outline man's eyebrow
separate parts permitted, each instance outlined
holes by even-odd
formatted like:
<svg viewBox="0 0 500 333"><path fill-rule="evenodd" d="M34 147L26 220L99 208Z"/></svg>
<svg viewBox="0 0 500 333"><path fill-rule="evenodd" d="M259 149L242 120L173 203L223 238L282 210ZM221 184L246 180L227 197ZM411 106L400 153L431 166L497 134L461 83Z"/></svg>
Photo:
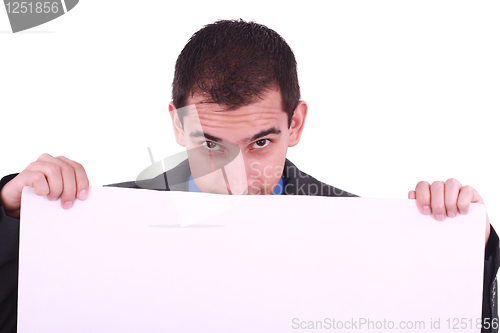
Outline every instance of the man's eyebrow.
<svg viewBox="0 0 500 333"><path fill-rule="evenodd" d="M246 139L245 138L245 142L249 142L254 141L262 137L266 136L270 134L279 134L282 132L278 129L274 128L269 128L271 129L264 130ZM223 139L220 138L200 131L197 131L190 133L190 137L203 137L208 140L216 142L223 142Z"/></svg>
<svg viewBox="0 0 500 333"><path fill-rule="evenodd" d="M191 137L203 137L207 139L208 140L216 142L220 142L224 141L222 139L211 135L200 131L195 131L190 134Z"/></svg>
<svg viewBox="0 0 500 333"><path fill-rule="evenodd" d="M264 130L256 134L250 138L245 139L246 142L249 142L254 141L262 137L266 136L270 134L279 134L282 132L278 129L274 128L269 128L271 129Z"/></svg>

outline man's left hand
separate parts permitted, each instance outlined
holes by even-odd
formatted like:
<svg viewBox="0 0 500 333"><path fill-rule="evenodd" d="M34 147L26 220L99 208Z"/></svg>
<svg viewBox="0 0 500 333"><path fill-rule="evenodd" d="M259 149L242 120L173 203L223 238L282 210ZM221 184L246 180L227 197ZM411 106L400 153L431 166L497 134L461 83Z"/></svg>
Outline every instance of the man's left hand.
<svg viewBox="0 0 500 333"><path fill-rule="evenodd" d="M427 181L422 181L417 184L414 190L409 191L408 196L409 199L416 199L419 210L425 215L434 215L435 220L443 221L448 217L452 218L460 214L467 215L471 203L477 203L484 204L483 200L476 190L468 185L464 186L456 179L450 178L446 182L440 181L434 181L431 186ZM487 215L485 246L486 246L490 233L490 225L488 216Z"/></svg>

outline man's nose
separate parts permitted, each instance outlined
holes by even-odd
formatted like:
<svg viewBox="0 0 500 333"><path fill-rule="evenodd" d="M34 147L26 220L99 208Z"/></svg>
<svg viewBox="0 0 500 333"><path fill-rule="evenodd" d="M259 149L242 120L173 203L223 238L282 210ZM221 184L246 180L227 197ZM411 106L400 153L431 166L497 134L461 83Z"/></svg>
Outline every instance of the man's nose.
<svg viewBox="0 0 500 333"><path fill-rule="evenodd" d="M246 194L248 193L248 179L246 170L245 161L243 155L240 151L237 157L224 167L222 171L223 171L224 180L226 184L229 193L237 195Z"/></svg>

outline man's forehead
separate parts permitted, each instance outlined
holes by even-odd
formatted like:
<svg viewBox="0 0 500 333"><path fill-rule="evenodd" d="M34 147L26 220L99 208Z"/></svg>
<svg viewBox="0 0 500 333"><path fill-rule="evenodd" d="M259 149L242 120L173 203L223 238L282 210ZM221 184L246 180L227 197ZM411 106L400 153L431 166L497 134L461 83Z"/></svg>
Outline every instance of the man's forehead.
<svg viewBox="0 0 500 333"><path fill-rule="evenodd" d="M201 118L210 117L238 118L243 117L269 117L276 118L287 114L278 107L273 107L269 105L251 105L229 109L217 104L199 103L197 104L192 104L186 108L186 115L197 116Z"/></svg>
<svg viewBox="0 0 500 333"><path fill-rule="evenodd" d="M221 109L216 104L211 106L199 104L189 106L188 111L184 118L184 123L187 127L192 128L217 129L230 129L235 131L242 130L246 132L251 129L287 126L287 117L286 113L277 108L248 106L233 110Z"/></svg>
<svg viewBox="0 0 500 333"><path fill-rule="evenodd" d="M199 112L226 112L240 110L257 112L262 111L266 112L283 111L282 106L281 94L279 90L269 90L264 93L253 97L251 104L237 105L218 104L212 99L211 95L205 92L198 91L192 94L187 100L187 105L195 105Z"/></svg>
<svg viewBox="0 0 500 333"><path fill-rule="evenodd" d="M233 123L233 124L249 122L257 123L270 122L276 123L287 120L287 115L281 108L270 103L256 103L233 109L228 108L215 103L197 103L186 106L184 112L184 121L193 121L200 122L204 125L211 125L215 126L217 122L224 123Z"/></svg>
<svg viewBox="0 0 500 333"><path fill-rule="evenodd" d="M271 91L257 99L251 104L233 108L215 103L205 94L197 94L187 99L188 105L183 111L184 117L184 128L190 132L198 131L224 138L231 138L239 141L246 137L252 137L257 133L266 131L272 128L284 130L287 125L288 118L286 112L283 111L281 105L281 95L276 91Z"/></svg>

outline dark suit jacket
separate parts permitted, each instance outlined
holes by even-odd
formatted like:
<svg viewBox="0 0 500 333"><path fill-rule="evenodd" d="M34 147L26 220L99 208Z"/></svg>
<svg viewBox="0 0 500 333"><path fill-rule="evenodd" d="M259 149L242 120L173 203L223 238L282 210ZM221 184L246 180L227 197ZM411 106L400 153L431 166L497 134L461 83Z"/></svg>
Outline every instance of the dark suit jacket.
<svg viewBox="0 0 500 333"><path fill-rule="evenodd" d="M12 218L5 215L4 209L0 205L0 333L16 332L17 318L17 291L19 236L19 219ZM498 309L496 274L500 264L499 239L493 228L485 251L483 295L482 318L490 323L493 318L498 318ZM286 160L283 175L287 180L285 184L283 194L288 195L309 195L339 197L357 197L352 194L321 182L307 174L302 172L290 161ZM145 188L155 190L182 190L187 191L190 172L188 161L186 160L170 170L152 179L137 182L133 181L113 184L106 186L133 188ZM0 182L0 190L9 181L17 175L13 174L5 177ZM498 329L481 329L481 332L498 332Z"/></svg>

